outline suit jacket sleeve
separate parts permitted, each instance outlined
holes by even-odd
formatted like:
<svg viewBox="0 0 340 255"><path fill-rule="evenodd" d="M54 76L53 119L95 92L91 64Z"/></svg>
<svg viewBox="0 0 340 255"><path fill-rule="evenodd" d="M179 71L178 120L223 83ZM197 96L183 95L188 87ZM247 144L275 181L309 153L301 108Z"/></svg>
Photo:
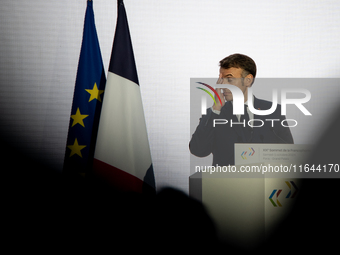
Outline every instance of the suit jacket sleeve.
<svg viewBox="0 0 340 255"><path fill-rule="evenodd" d="M196 130L192 136L189 146L190 152L196 156L200 157L204 157L209 155L212 152L214 136L213 121L213 119L219 118L219 115L216 114L212 112L211 108L210 108L208 109L207 110L207 114L202 116Z"/></svg>

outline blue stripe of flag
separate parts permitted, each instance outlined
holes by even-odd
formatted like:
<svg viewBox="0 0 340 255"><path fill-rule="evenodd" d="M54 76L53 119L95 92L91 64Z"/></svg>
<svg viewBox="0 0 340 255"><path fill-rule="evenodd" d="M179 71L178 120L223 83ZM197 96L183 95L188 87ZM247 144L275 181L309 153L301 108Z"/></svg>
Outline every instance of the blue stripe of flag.
<svg viewBox="0 0 340 255"><path fill-rule="evenodd" d="M132 45L129 28L128 24L127 17L123 2L122 0L118 0L118 14L114 40L113 45L111 58L109 67L109 71L127 79L130 80L139 85L139 83L135 61Z"/></svg>

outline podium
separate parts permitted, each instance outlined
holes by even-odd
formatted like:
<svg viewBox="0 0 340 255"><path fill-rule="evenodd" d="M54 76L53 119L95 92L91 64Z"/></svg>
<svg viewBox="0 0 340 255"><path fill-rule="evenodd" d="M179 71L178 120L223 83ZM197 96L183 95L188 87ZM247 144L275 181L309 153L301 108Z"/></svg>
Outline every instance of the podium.
<svg viewBox="0 0 340 255"><path fill-rule="evenodd" d="M279 166L290 164L298 164L305 160L310 148L310 145L248 144L235 144L235 166L233 166L233 172L228 172L227 168L217 170L213 168L203 168L189 177L189 195L194 198L202 202L214 222L219 237L222 242L226 242L251 249L263 243L281 221L290 211L294 203L299 191L300 180L297 174L282 172L275 172L274 169L280 170ZM264 173L240 172L245 169L266 169L265 166L269 169L273 169L272 173ZM262 152L267 152L268 148L272 148L273 155ZM195 166L190 167L197 170ZM244 153L247 149L249 153ZM249 148L252 150L250 155Z"/></svg>
<svg viewBox="0 0 340 255"><path fill-rule="evenodd" d="M194 198L202 202L215 224L219 238L222 242L226 242L244 246L251 248L262 243L265 239L265 202L264 198L265 194L265 180L258 178L226 178L205 176L204 173L196 173L189 178L189 195Z"/></svg>

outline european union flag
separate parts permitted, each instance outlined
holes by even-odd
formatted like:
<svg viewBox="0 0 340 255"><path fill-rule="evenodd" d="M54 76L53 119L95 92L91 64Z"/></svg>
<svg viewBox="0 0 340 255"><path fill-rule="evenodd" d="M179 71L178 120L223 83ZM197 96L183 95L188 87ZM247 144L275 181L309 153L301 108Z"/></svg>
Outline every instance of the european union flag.
<svg viewBox="0 0 340 255"><path fill-rule="evenodd" d="M88 0L84 23L83 38L80 55L76 80L68 134L65 157L64 164L64 173L88 173L91 168L93 159L99 120L103 97L106 81L102 58L94 20L93 2Z"/></svg>

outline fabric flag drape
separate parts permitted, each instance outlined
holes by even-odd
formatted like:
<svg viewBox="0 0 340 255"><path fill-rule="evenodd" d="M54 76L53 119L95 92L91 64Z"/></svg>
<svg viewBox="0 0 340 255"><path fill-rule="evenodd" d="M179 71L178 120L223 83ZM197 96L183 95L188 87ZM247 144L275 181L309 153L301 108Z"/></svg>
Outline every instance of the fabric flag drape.
<svg viewBox="0 0 340 255"><path fill-rule="evenodd" d="M148 192L154 192L155 188L155 182L143 108L139 83L130 35L125 8L122 0L118 2L118 14L116 28L108 73L105 93L99 126L93 166L95 174L107 180L119 190L123 191Z"/></svg>
<svg viewBox="0 0 340 255"><path fill-rule="evenodd" d="M106 81L102 58L99 44L94 20L93 1L87 1L87 7L85 15L82 45L79 60L73 99L65 156L63 171L65 173L89 173L91 170L98 127L104 89Z"/></svg>

